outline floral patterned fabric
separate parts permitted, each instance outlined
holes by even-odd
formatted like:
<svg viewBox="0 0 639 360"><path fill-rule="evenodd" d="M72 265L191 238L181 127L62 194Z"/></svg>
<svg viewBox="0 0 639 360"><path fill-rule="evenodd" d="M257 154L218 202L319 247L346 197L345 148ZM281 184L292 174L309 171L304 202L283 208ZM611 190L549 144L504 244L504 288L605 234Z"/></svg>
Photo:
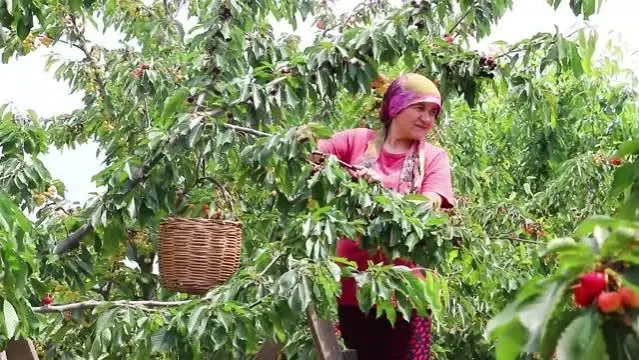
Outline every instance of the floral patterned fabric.
<svg viewBox="0 0 639 360"><path fill-rule="evenodd" d="M385 317L376 318L376 310L372 310L367 314L362 313L357 306L340 306L338 310L339 318L339 323L335 325L336 333L343 338L346 347L357 351L358 360L430 360L432 339L431 328L431 321L429 317L422 317L413 312L410 322L400 317L397 319L394 328Z"/></svg>

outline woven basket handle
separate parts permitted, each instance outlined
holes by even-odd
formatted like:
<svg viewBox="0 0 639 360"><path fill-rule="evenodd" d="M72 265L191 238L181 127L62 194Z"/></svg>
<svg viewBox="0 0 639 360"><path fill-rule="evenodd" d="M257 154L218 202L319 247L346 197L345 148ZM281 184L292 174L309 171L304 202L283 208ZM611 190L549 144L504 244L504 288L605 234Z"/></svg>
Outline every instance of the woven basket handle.
<svg viewBox="0 0 639 360"><path fill-rule="evenodd" d="M220 182L215 179L211 177L200 177L196 182L197 185L206 181L212 183L220 189L225 200L231 210L231 214L233 218L237 218L236 215L234 207L234 203L231 199L230 195L226 189Z"/></svg>

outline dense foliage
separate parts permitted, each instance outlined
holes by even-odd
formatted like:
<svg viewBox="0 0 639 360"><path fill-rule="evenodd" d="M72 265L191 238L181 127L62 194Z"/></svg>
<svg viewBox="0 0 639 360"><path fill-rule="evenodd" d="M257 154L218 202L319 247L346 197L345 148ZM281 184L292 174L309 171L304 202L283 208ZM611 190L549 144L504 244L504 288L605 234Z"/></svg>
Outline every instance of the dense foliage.
<svg viewBox="0 0 639 360"><path fill-rule="evenodd" d="M634 80L615 83L622 73L614 57L593 58L597 33L580 31L568 35L543 33L515 44L503 44L500 54L487 55L468 49L466 40L484 38L512 4L507 0L414 1L398 9L383 1L366 1L342 18L334 15L327 0L249 1L50 1L0 0L0 47L5 61L57 43L70 44L84 56L76 62L51 54L46 70L84 96L84 109L45 120L34 113L5 106L0 109L0 215L2 250L3 343L15 336L31 336L48 358L238 358L255 353L266 338L282 342L287 358L311 358L315 352L303 312L312 301L320 314L333 319L340 276L356 276L361 308L373 306L393 320L414 308L425 314L429 306L436 321L436 356L442 359L514 358L522 352L550 355L558 345L560 359L582 359L582 354L600 355L606 350L615 360L634 347L632 330L589 330L599 341L591 349L576 336L575 329L589 323L611 327L621 316L601 316L595 309L576 311L566 295L580 272L607 267L610 260L635 263L635 255L618 250L637 241L638 168L636 139L639 131ZM447 212L429 210L420 196L399 197L379 187L353 181L332 157L319 168L307 161L318 139L355 126L378 127L376 117L385 81L403 71L416 71L437 80L446 102L440 125L430 139L449 152L459 207ZM168 215L227 217L234 214L244 223L242 268L227 282L201 298L162 290L154 270L159 222ZM50 148L75 147L89 141L98 142L105 167L93 180L106 190L81 207L65 201L65 185L53 179L38 158ZM369 250L381 246L394 257L412 253L426 270L426 281L418 281L401 267L375 265L360 273L352 265L331 256L337 238L360 236ZM296 24L300 19L315 18L315 43L302 50L295 35L275 38L270 17ZM87 38L86 28L92 24L121 32L132 44L109 50ZM596 0L569 1L575 14L592 15ZM624 282L634 288L633 267L625 263ZM193 28L185 29L184 15L196 20ZM391 295L397 296L397 309L391 305ZM32 222L21 213L36 213ZM607 213L615 218L590 217Z"/></svg>

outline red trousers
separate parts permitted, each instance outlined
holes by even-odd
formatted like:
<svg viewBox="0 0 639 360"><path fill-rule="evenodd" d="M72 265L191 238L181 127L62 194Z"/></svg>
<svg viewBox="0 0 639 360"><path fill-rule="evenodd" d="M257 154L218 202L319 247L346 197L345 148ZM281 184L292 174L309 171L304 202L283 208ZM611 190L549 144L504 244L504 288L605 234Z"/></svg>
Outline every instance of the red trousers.
<svg viewBox="0 0 639 360"><path fill-rule="evenodd" d="M339 328L345 344L348 349L353 349L357 351L358 360L429 360L430 356L431 336L431 323L429 318L417 316L414 311L410 323L398 315L394 328L384 316L376 319L376 309L371 310L368 315L363 313L358 307L341 305L338 309L339 321Z"/></svg>

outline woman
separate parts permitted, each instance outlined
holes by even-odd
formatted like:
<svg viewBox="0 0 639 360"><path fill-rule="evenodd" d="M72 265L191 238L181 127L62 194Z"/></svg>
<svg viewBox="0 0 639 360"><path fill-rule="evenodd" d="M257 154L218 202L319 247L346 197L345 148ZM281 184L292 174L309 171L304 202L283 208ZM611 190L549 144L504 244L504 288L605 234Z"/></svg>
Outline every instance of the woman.
<svg viewBox="0 0 639 360"><path fill-rule="evenodd" d="M336 133L331 139L319 141L319 151L334 155L344 162L358 166L358 170L351 172L353 176L372 182L380 182L383 186L403 194L414 193L422 194L434 203L435 207L453 207L455 203L447 154L444 150L426 142L424 138L433 127L441 109L441 97L435 84L423 76L411 73L403 75L392 82L385 93L379 115L383 126L380 132L362 128ZM399 317L394 328L384 316L375 320L375 311L365 315L359 310L354 279L345 277L342 281L342 292L339 302L339 328L347 348L357 350L359 360L409 359L414 360L428 359L430 355L431 335L429 317L418 317L414 312L410 323ZM359 248L357 241L342 239L337 244L336 255L356 262L359 270L366 270L368 260L389 262L380 252L371 256L368 251ZM411 260L395 259L394 264L416 267ZM423 276L416 270L416 276Z"/></svg>

